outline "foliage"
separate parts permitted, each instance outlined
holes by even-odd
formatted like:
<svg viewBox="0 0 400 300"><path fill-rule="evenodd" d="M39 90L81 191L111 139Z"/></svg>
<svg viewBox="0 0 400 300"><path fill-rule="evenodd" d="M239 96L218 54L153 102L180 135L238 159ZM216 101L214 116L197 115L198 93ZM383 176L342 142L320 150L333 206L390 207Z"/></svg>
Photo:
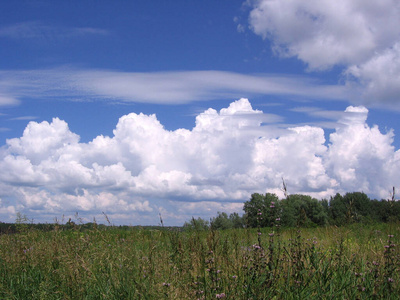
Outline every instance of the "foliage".
<svg viewBox="0 0 400 300"><path fill-rule="evenodd" d="M244 228L245 226L244 220L243 217L239 216L239 214L235 212L229 215L229 220L231 221L233 229L234 228Z"/></svg>
<svg viewBox="0 0 400 300"><path fill-rule="evenodd" d="M199 231L204 230L208 230L210 225L208 221L201 218L200 217L196 219L193 216L190 222L185 222L183 226L183 229L186 230L194 230Z"/></svg>
<svg viewBox="0 0 400 300"><path fill-rule="evenodd" d="M397 223L368 225L354 223L343 227L325 227L298 229L282 229L277 232L269 228L189 231L146 229L138 227L123 228L108 226L100 229L96 226L83 230L78 226L66 230L55 224L52 231L40 231L30 227L20 233L0 235L0 299L223 299L397 299L400 292L400 257L399 246L400 228Z"/></svg>
<svg viewBox="0 0 400 300"><path fill-rule="evenodd" d="M400 201L396 201L394 197L388 200L371 200L365 193L359 192L347 193L343 196L338 193L328 201L324 199L320 201L307 195L296 194L290 195L283 199L279 199L275 194L268 193L264 195L256 193L252 194L250 200L244 203L244 221L246 226L252 228L274 226L276 218L280 219L280 225L286 227L305 227L324 226L328 224L339 226L355 223L360 223L393 222L400 221Z"/></svg>
<svg viewBox="0 0 400 300"><path fill-rule="evenodd" d="M275 194L267 193L264 195L256 193L252 194L250 200L244 203L244 207L243 210L245 211L244 220L247 227L255 228L259 226L264 227L272 226L274 222L276 216L275 215L277 211L280 211L280 203L279 199Z"/></svg>
<svg viewBox="0 0 400 300"><path fill-rule="evenodd" d="M225 229L239 228L243 228L244 226L243 218L238 215L240 214L236 213L233 213L228 216L227 213L223 212L218 212L216 217L211 218L210 226L212 230Z"/></svg>
<svg viewBox="0 0 400 300"><path fill-rule="evenodd" d="M316 199L309 196L303 195L295 194L289 196L281 201L282 213L281 221L282 226L291 227L299 226L302 227L314 227L318 225L325 225L327 222L327 215L320 201Z"/></svg>

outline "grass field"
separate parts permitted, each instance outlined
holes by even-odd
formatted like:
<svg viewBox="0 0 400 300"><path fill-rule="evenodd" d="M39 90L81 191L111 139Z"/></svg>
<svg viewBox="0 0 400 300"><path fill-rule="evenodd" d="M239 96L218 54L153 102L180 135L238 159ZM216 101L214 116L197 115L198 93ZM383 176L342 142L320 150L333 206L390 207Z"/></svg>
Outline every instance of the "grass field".
<svg viewBox="0 0 400 300"><path fill-rule="evenodd" d="M400 226L396 224L386 224L368 225L354 224L346 227L330 227L307 229L240 229L221 231L199 231L155 230L136 228L124 230L112 226L102 229L83 230L80 226L67 230L57 226L52 231L46 232L23 227L18 234L0 235L0 299L7 299L400 299L400 254L398 245L400 233Z"/></svg>

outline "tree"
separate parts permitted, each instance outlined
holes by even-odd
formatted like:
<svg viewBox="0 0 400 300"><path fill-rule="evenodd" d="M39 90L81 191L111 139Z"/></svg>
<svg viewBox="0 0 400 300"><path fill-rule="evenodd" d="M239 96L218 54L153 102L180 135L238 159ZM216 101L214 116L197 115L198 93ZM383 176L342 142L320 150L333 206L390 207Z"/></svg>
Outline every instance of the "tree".
<svg viewBox="0 0 400 300"><path fill-rule="evenodd" d="M321 202L311 196L298 194L293 194L282 200L282 225L290 227L299 226L305 226L307 227L321 225L325 225L327 222L327 215L325 210Z"/></svg>
<svg viewBox="0 0 400 300"><path fill-rule="evenodd" d="M228 217L227 213L223 212L217 212L218 216L211 219L211 229L215 230L220 229L229 229L233 228L233 224L231 220Z"/></svg>
<svg viewBox="0 0 400 300"><path fill-rule="evenodd" d="M279 199L276 194L267 193L264 195L256 193L251 195L250 200L244 203L244 208L243 208L245 212L244 219L246 226L254 228L259 226L264 227L272 226L276 218L277 212L281 211L280 210L280 204Z"/></svg>
<svg viewBox="0 0 400 300"><path fill-rule="evenodd" d="M245 224L244 221L243 217L240 217L238 213L234 212L235 213L230 214L229 218L231 221L234 229L235 228L243 228Z"/></svg>
<svg viewBox="0 0 400 300"><path fill-rule="evenodd" d="M347 208L343 198L338 192L334 197L331 197L329 204L329 214L330 222L332 225L336 225L338 226L343 225L347 222L346 219Z"/></svg>
<svg viewBox="0 0 400 300"><path fill-rule="evenodd" d="M193 216L190 222L185 222L183 226L184 229L187 230L194 230L198 231L207 230L209 229L209 222L201 218L200 217L196 219Z"/></svg>
<svg viewBox="0 0 400 300"><path fill-rule="evenodd" d="M360 192L354 192L350 193L346 193L343 199L346 204L348 209L347 214L347 218L349 223L354 222L359 222L368 217L372 216L373 214L371 211L371 201L368 196L364 193Z"/></svg>

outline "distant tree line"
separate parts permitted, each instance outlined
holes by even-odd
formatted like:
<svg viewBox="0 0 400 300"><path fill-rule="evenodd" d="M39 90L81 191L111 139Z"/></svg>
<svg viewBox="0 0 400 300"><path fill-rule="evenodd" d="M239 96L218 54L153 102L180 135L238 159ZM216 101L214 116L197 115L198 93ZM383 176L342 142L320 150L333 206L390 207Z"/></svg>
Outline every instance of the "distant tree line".
<svg viewBox="0 0 400 300"><path fill-rule="evenodd" d="M184 229L206 230L207 229L218 229L268 227L277 225L285 227L312 227L330 225L340 226L353 223L364 223L395 222L400 221L400 201L396 201L394 197L394 188L392 199L386 200L371 200L365 193L359 192L346 193L344 196L337 194L329 199L318 200L307 195L297 194L289 195L283 199L279 199L277 195L272 193L260 194L256 193L252 194L249 200L244 203L244 214L241 216L237 213L228 214L224 212L218 212L216 217L211 218L209 222L201 218L194 218L183 225Z"/></svg>

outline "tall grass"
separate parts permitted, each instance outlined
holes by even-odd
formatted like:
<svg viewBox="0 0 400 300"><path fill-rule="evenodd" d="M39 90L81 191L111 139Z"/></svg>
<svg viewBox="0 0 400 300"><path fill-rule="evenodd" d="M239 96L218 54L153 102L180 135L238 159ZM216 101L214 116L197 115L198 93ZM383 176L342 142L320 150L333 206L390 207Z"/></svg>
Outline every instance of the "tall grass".
<svg viewBox="0 0 400 300"><path fill-rule="evenodd" d="M78 225L69 230L61 230L57 225L53 231L44 232L26 228L19 233L0 236L0 299L248 299L397 299L400 294L400 254L398 245L400 234L400 227L396 225L381 224L367 227L355 224L347 227L331 227L307 229L282 229L276 228L242 229L219 231L196 231L182 232L171 230L152 230L136 228L125 230L115 228L83 230Z"/></svg>

